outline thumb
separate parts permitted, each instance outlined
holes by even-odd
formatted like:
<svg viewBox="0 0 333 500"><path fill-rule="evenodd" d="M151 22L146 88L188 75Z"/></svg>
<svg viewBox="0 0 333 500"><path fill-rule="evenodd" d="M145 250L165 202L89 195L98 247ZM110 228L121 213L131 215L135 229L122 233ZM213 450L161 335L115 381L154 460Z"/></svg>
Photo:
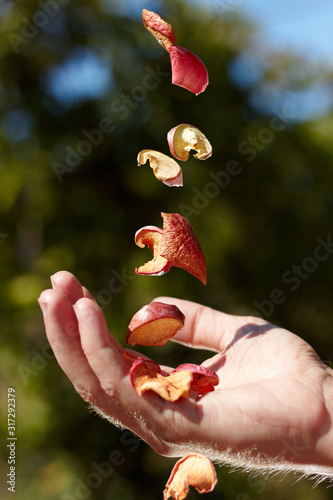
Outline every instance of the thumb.
<svg viewBox="0 0 333 500"><path fill-rule="evenodd" d="M159 297L154 300L170 304L176 305L185 316L185 325L171 340L190 346L194 348L211 350L217 352L223 352L226 348L243 330L246 325L250 324L261 325L267 322L260 318L230 315L190 301L169 297Z"/></svg>

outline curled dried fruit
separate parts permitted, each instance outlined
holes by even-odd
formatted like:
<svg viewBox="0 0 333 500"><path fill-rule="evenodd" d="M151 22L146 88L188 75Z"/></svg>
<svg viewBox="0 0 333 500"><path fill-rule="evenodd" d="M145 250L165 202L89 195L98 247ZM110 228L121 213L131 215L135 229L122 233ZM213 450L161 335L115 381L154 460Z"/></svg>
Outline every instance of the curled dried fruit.
<svg viewBox="0 0 333 500"><path fill-rule="evenodd" d="M144 9L142 13L143 24L146 28L169 53L170 57L172 74L172 83L182 87L198 95L206 89L209 82L208 73L206 67L200 58L186 48L174 45L175 41L175 36L170 24L163 20L160 16L153 12Z"/></svg>
<svg viewBox="0 0 333 500"><path fill-rule="evenodd" d="M217 479L215 469L211 461L206 457L197 453L191 453L178 460L172 470L163 495L163 499L166 500L171 497L175 500L181 500L185 499L189 491L189 487L192 486L200 493L207 493L212 491L217 483Z"/></svg>
<svg viewBox="0 0 333 500"><path fill-rule="evenodd" d="M153 252L153 259L138 268L134 269L136 274L145 274L151 276L159 276L168 272L172 266L167 259L161 256L161 247L163 235L163 230L154 226L145 226L136 232L135 237L135 241L136 245L143 249L146 245Z"/></svg>
<svg viewBox="0 0 333 500"><path fill-rule="evenodd" d="M162 275L169 271L172 266L179 267L185 270L196 277L206 285L207 279L207 266L202 249L192 227L188 221L184 217L179 214L170 214L162 212L163 222L163 230L154 226L146 226L138 231L135 236L135 243L142 248L146 245L153 251L153 259L135 270L136 274L155 275Z"/></svg>
<svg viewBox="0 0 333 500"><path fill-rule="evenodd" d="M166 376L161 375L159 364L152 362L148 363L141 359L137 359L133 363L130 369L130 380L137 393L140 395L147 391L152 391L158 394L162 398L170 402L174 402L181 398L188 398L192 376L190 372L182 371Z"/></svg>
<svg viewBox="0 0 333 500"><path fill-rule="evenodd" d="M129 345L133 346L137 344L145 346L162 346L180 330L184 325L185 317L181 311L174 305L155 301L143 307L134 315L129 324L126 336L126 340Z"/></svg>
<svg viewBox="0 0 333 500"><path fill-rule="evenodd" d="M186 161L189 156L189 151L194 150L197 152L194 157L201 160L207 160L212 154L212 146L206 137L198 128L188 124L181 124L168 131L167 138L171 154L179 160Z"/></svg>
<svg viewBox="0 0 333 500"><path fill-rule="evenodd" d="M175 36L173 31L171 25L165 21L157 14L153 12L143 8L142 17L143 23L146 28L158 41L164 48L168 51L171 46L174 45L175 40Z"/></svg>
<svg viewBox="0 0 333 500"><path fill-rule="evenodd" d="M126 349L122 349L121 352L121 356L124 362L130 367L132 366L133 362L137 359L139 359L139 356L136 356L131 353L127 350Z"/></svg>
<svg viewBox="0 0 333 500"><path fill-rule="evenodd" d="M161 373L160 367L157 362L151 361L147 362L141 358L137 358L132 364L129 373L131 382L133 387L135 388L139 395L142 395L141 386L143 384L148 380L156 378L157 375Z"/></svg>
<svg viewBox="0 0 333 500"><path fill-rule="evenodd" d="M175 160L164 154L160 152L153 150L145 149L140 152L137 157L137 161L139 166L144 164L149 160L150 165L153 170L154 174L157 179L165 184L170 187L174 186L178 187L183 185L182 172L181 168Z"/></svg>
<svg viewBox="0 0 333 500"><path fill-rule="evenodd" d="M191 372L193 377L192 379L191 388L193 390L199 395L205 394L209 392L214 391L215 386L219 384L219 378L217 374L213 371L206 368L202 366L191 363L185 363L178 366L172 373L185 370Z"/></svg>

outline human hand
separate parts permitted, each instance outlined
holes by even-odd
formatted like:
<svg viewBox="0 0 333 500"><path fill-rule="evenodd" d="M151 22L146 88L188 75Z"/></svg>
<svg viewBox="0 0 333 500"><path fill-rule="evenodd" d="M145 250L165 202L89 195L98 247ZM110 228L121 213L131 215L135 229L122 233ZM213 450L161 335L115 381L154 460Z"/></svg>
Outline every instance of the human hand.
<svg viewBox="0 0 333 500"><path fill-rule="evenodd" d="M232 316L188 301L163 297L157 299L177 305L185 316L185 327L172 339L191 347L206 349L216 353L202 364L219 374L220 382L214 391L199 397L192 391L189 399L181 399L172 403L163 400L157 394L149 392L140 397L134 390L129 379L129 368L120 355L122 347L109 332L102 311L89 293L72 274L62 271L52 277L53 288L42 293L39 300L43 310L46 333L57 360L79 394L103 416L114 423L130 429L144 440L158 453L168 456L180 456L195 451L217 461L251 468L294 469L316 474L333 475L333 371L326 366L308 344L296 335L256 317ZM162 370L167 374L173 368L163 366Z"/></svg>

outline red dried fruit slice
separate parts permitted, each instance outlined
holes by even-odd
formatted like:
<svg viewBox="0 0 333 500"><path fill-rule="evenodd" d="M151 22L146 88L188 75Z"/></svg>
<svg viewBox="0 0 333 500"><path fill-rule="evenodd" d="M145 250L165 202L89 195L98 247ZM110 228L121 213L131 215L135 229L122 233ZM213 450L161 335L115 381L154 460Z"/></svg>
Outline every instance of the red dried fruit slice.
<svg viewBox="0 0 333 500"><path fill-rule="evenodd" d="M168 131L167 138L171 154L179 160L186 161L189 156L189 151L194 150L198 152L192 156L203 161L207 159L212 155L212 146L206 137L198 128L188 124L181 124Z"/></svg>
<svg viewBox="0 0 333 500"><path fill-rule="evenodd" d="M130 379L133 386L138 394L141 395L147 391L152 391L156 393L165 400L170 402L174 402L181 398L188 398L192 378L192 374L190 372L180 371L171 375L165 376L161 375L159 365L155 366L147 363L143 360L139 359L134 361L130 370Z"/></svg>
<svg viewBox="0 0 333 500"><path fill-rule="evenodd" d="M175 41L175 36L170 24L163 20L160 16L153 12L143 9L143 23L146 28L169 53L170 57L172 73L172 83L182 87L198 95L206 89L209 82L208 72L202 60L188 49L174 45Z"/></svg>
<svg viewBox="0 0 333 500"><path fill-rule="evenodd" d="M164 154L154 150L145 149L140 152L137 157L137 161L139 166L144 164L149 160L150 166L153 170L154 174L157 179L165 184L170 187L179 187L183 185L182 170L176 161Z"/></svg>
<svg viewBox="0 0 333 500"><path fill-rule="evenodd" d="M155 301L143 307L134 315L129 324L126 336L126 340L129 345L133 346L137 344L145 346L162 346L180 330L184 326L185 316L175 305Z"/></svg>
<svg viewBox="0 0 333 500"><path fill-rule="evenodd" d="M179 267L185 270L199 279L206 285L207 281L207 267L203 252L198 240L191 225L184 217L179 214L168 214L162 212L163 222L163 230L154 226L146 226L136 232L135 239L135 243L142 248L146 245L153 251L153 259L134 271L138 274L152 275L156 276L164 274L169 271L172 266Z"/></svg>
<svg viewBox="0 0 333 500"><path fill-rule="evenodd" d="M211 461L206 457L197 453L190 453L177 461L171 472L170 476L163 494L163 500L167 500L171 497L175 500L184 500L188 494L190 486L194 487L199 493L207 493L213 490L217 482L216 471Z"/></svg>
<svg viewBox="0 0 333 500"><path fill-rule="evenodd" d="M199 279L205 286L207 282L207 267L204 255L202 249L191 225L184 217L176 213L170 214L162 213L163 221L163 236L160 248L160 255L166 259L173 266L182 268Z"/></svg>
<svg viewBox="0 0 333 500"><path fill-rule="evenodd" d="M207 69L202 60L188 49L174 45L169 48L169 53L171 62L172 74L172 83L182 87L192 92L197 95L203 92L207 87L209 83L209 78Z"/></svg>
<svg viewBox="0 0 333 500"><path fill-rule="evenodd" d="M219 382L219 378L217 374L213 371L206 368L202 366L191 363L185 363L178 366L172 373L185 370L192 372L193 377L191 385L191 389L195 391L199 395L205 394L209 392L214 391L215 387Z"/></svg>

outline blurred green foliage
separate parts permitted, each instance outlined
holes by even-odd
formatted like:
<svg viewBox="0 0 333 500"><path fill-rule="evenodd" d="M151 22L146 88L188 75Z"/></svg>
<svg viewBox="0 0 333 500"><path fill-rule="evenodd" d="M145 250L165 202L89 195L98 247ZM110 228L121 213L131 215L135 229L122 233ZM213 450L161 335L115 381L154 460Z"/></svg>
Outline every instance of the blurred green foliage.
<svg viewBox="0 0 333 500"><path fill-rule="evenodd" d="M172 23L179 45L188 47L204 60L211 78L207 91L196 97L180 87L172 86L168 55L145 30L133 2L80 0L50 2L55 10L43 11L41 1L2 1L1 31L0 110L2 122L0 137L0 301L1 443L6 442L6 387L16 387L18 452L16 498L42 500L83 498L123 500L160 498L173 463L91 413L59 368L47 344L37 298L43 289L49 287L49 276L61 269L71 271L89 288L103 308L111 331L123 345L127 324L135 311L158 295L175 295L235 314L261 314L307 340L327 363L332 359L333 286L333 255L320 262L312 259L320 237L325 241L331 236L333 215L332 113L299 123L293 119L293 110L280 108L265 113L251 104L251 95L268 85L298 91L330 76L324 68L313 68L308 60L286 54L272 56L257 79L247 86L238 85L231 76L232 63L247 47L253 28L236 12L222 19L216 10L195 7L179 0L148 2L143 6L155 10ZM203 247L208 267L208 287L178 268L159 279L136 276L133 269L150 258L149 251L137 249L133 240L136 229L148 224L162 226L161 211L183 213L191 222ZM156 181L148 165L137 167L136 156L141 149L150 148L167 153L166 131L182 121L196 125L209 137L215 152L205 163L191 158L183 166L184 188L173 190ZM325 485L313 489L311 480L252 477L217 466L219 482L210 499L329 499ZM162 349L146 348L145 352L160 362L200 362L207 353L169 344ZM106 461L114 449L124 458L108 477L94 483L95 465ZM11 498L4 480L8 470L6 448L1 446L1 499ZM79 64L86 57L94 62L96 75ZM273 305L274 290L281 290L278 303ZM271 122L278 114L283 120Z"/></svg>

